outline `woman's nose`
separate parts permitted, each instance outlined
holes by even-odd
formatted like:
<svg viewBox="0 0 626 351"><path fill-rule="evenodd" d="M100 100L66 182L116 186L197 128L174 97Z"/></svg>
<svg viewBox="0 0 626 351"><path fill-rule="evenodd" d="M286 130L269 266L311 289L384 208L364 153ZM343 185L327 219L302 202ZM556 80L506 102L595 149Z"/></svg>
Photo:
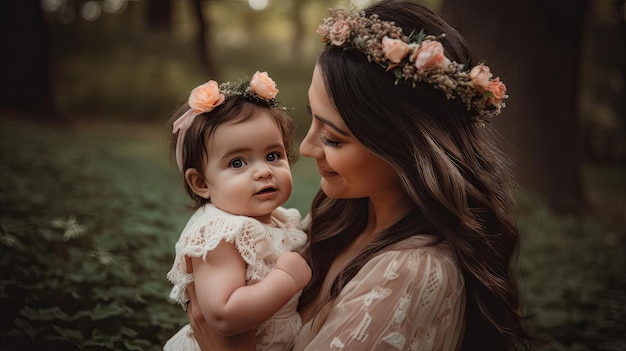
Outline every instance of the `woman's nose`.
<svg viewBox="0 0 626 351"><path fill-rule="evenodd" d="M302 141L300 145L299 150L301 155L307 157L317 158L321 157L322 151L319 139L314 132L311 127Z"/></svg>

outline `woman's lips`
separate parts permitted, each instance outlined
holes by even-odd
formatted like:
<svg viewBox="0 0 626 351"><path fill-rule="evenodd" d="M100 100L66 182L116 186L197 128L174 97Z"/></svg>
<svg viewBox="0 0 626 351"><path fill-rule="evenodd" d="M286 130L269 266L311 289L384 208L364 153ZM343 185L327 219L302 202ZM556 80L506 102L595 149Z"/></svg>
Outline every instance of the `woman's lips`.
<svg viewBox="0 0 626 351"><path fill-rule="evenodd" d="M319 174L323 177L332 177L337 175L337 173L335 172L327 171L322 169L318 167L318 170Z"/></svg>

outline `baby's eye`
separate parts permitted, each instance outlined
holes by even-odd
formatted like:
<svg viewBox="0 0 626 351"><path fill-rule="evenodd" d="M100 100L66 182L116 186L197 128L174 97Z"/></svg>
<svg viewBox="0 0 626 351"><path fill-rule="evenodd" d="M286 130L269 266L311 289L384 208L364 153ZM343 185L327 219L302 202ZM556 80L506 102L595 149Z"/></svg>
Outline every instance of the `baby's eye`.
<svg viewBox="0 0 626 351"><path fill-rule="evenodd" d="M266 156L266 160L270 162L276 161L280 159L281 154L278 152L271 152Z"/></svg>
<svg viewBox="0 0 626 351"><path fill-rule="evenodd" d="M246 163L243 159L239 158L235 158L237 159L233 159L230 163L230 167L235 168L239 168L243 167Z"/></svg>

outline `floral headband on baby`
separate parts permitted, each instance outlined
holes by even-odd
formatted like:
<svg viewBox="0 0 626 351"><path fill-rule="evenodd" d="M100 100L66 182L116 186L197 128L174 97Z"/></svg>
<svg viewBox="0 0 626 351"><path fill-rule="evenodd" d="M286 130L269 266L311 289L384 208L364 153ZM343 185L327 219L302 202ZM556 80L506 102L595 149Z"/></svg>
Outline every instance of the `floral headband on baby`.
<svg viewBox="0 0 626 351"><path fill-rule="evenodd" d="M238 82L226 82L218 85L216 81L212 80L197 87L192 90L188 100L189 110L173 122L173 134L178 133L176 148L176 159L177 165L181 173L183 173L182 154L183 144L186 132L192 124L196 117L204 113L209 112L226 101L229 97L236 96L241 96L249 100L272 107L278 107L275 97L279 91L276 87L275 82L270 78L266 72L261 72L257 71L250 80L242 80Z"/></svg>
<svg viewBox="0 0 626 351"><path fill-rule="evenodd" d="M396 84L402 80L415 86L417 82L424 82L442 91L448 100L455 99L465 104L467 109L477 113L473 118L479 125L483 125L487 117L497 116L505 106L504 99L508 98L505 84L498 78L493 79L489 67L482 63L470 69L466 69L463 64L452 61L445 56L443 47L436 36L424 34L423 30L416 34L404 35L401 28L391 22L380 20L378 15L374 14L368 17L363 11L349 11L345 9L328 9L331 15L318 27L317 32L329 46L343 47L345 51L352 49L366 54L369 61L377 63L388 71L392 71L396 77Z"/></svg>

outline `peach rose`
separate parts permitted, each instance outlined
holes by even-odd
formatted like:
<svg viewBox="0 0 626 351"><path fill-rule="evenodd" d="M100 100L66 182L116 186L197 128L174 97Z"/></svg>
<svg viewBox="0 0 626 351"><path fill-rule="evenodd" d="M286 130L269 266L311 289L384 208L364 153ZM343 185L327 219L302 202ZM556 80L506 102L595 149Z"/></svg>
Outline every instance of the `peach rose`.
<svg viewBox="0 0 626 351"><path fill-rule="evenodd" d="M403 58L408 54L409 50L409 45L401 40L397 39L393 39L386 36L382 38L382 50L385 56L393 63L400 63Z"/></svg>
<svg viewBox="0 0 626 351"><path fill-rule="evenodd" d="M491 72L489 67L483 64L479 64L471 69L469 73L469 77L474 85L474 86L479 92L483 93L489 90L489 83L492 76Z"/></svg>
<svg viewBox="0 0 626 351"><path fill-rule="evenodd" d="M327 39L328 33L328 27L325 25L319 25L316 31L316 33L323 37L325 39Z"/></svg>
<svg viewBox="0 0 626 351"><path fill-rule="evenodd" d="M495 106L501 103L506 93L506 87L504 83L499 80L499 78L495 78L488 83L487 91L491 92L493 95L488 98L488 101L490 104Z"/></svg>
<svg viewBox="0 0 626 351"><path fill-rule="evenodd" d="M253 76L250 81L250 87L252 92L261 97L269 100L275 98L279 91L276 87L275 82L268 76L267 72L261 72L257 71Z"/></svg>
<svg viewBox="0 0 626 351"><path fill-rule="evenodd" d="M219 90L218 83L212 80L199 86L192 90L189 97L188 103L191 109L200 113L208 112L224 102L225 97Z"/></svg>
<svg viewBox="0 0 626 351"><path fill-rule="evenodd" d="M414 62L416 61L420 45L421 44L412 43L408 45L411 52L410 56L409 57L409 61L413 63Z"/></svg>
<svg viewBox="0 0 626 351"><path fill-rule="evenodd" d="M421 44L417 51L417 54L415 60L415 64L416 68L420 71L446 67L451 62L444 54L444 50L442 45L439 41L424 40Z"/></svg>
<svg viewBox="0 0 626 351"><path fill-rule="evenodd" d="M343 20L338 21L334 22L328 34L330 40L332 44L336 46L340 46L344 44L347 39L349 38L351 30L350 22Z"/></svg>

